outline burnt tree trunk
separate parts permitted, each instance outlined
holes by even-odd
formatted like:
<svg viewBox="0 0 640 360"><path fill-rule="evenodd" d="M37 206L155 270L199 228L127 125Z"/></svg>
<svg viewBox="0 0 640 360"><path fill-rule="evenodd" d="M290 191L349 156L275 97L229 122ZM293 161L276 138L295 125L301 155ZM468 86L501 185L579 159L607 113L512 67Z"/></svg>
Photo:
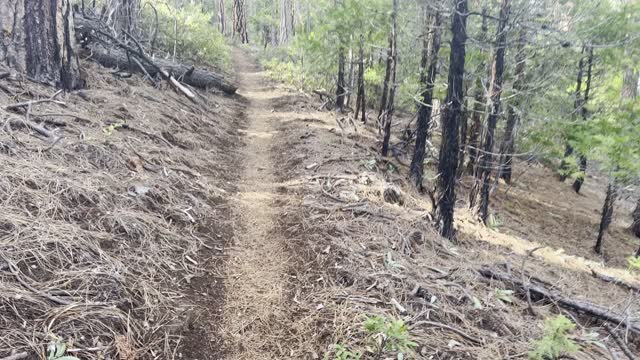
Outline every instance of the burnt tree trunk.
<svg viewBox="0 0 640 360"><path fill-rule="evenodd" d="M417 122L415 147L410 169L410 175L413 183L419 190L422 186L424 161L426 150L426 145L430 130L433 99L434 84L437 72L437 65L441 34L441 15L437 12L429 16L428 30L423 37L423 47L421 63L421 73L420 82L423 89L419 106Z"/></svg>
<svg viewBox="0 0 640 360"><path fill-rule="evenodd" d="M592 73L594 50L592 46L589 49L587 71L587 77L585 90L583 100L582 99L580 110L583 121L587 121L588 115L586 105L589 99L592 77ZM586 175L587 163L587 159L584 154L580 154L579 161L579 169L580 173L574 182L572 186L575 192L579 193L584 182Z"/></svg>
<svg viewBox="0 0 640 360"><path fill-rule="evenodd" d="M364 74L364 65L363 38L361 37L359 45L358 62L358 82L357 87L356 108L354 116L354 119L357 120L359 116L360 110L362 113L362 117L361 119L363 123L366 123L365 108L365 97Z"/></svg>
<svg viewBox="0 0 640 360"><path fill-rule="evenodd" d="M485 92L482 76L477 76L475 81L474 98L471 116L471 124L467 146L469 155L469 161L466 170L468 174L477 175L476 168L481 141L483 129L482 124L482 118L486 109ZM482 8L482 21L481 32L479 36L479 42L483 43L486 42L488 28L487 23L487 8ZM488 73L486 62L484 60L484 52L481 48L480 53L480 63L476 71L483 75Z"/></svg>
<svg viewBox="0 0 640 360"><path fill-rule="evenodd" d="M389 95L385 112L382 117L384 127L383 142L381 152L382 156L387 156L388 152L391 133L391 125L395 107L394 103L396 90L397 57L397 22L398 0L393 0L392 25L390 39L390 57L391 61L387 63L391 65L391 67L388 71L390 74Z"/></svg>
<svg viewBox="0 0 640 360"><path fill-rule="evenodd" d="M439 176L437 186L437 220L440 232L443 237L454 239L455 235L454 225L455 189L456 176L458 163L459 143L459 122L462 114L463 92L463 84L467 35L466 26L468 11L467 0L454 0L455 10L452 16L452 38L450 46L450 53L448 83L447 94L442 122L442 143L440 149L438 169Z"/></svg>
<svg viewBox="0 0 640 360"><path fill-rule="evenodd" d="M597 241L594 250L597 254L602 254L602 249L605 235L607 230L612 222L614 205L617 197L617 186L614 181L609 183L606 194L605 201L603 206Z"/></svg>
<svg viewBox="0 0 640 360"><path fill-rule="evenodd" d="M510 11L510 0L502 0L500 15L496 38L496 51L494 63L492 87L491 90L491 112L488 118L486 135L484 140L482 160L480 163L480 179L481 185L479 214L483 222L486 223L489 213L489 200L493 162L494 137L501 106L501 97L507 36L506 29Z"/></svg>
<svg viewBox="0 0 640 360"><path fill-rule="evenodd" d="M78 64L74 49L74 37L73 17L70 0L2 0L0 4L0 61L19 72L23 73L31 80L69 90L79 87L80 81Z"/></svg>
<svg viewBox="0 0 640 360"><path fill-rule="evenodd" d="M345 68L345 58L344 47L340 42L339 46L338 59L338 72L337 76L336 99L336 107L339 112L343 112L345 103L346 91Z"/></svg>
<svg viewBox="0 0 640 360"><path fill-rule="evenodd" d="M241 42L243 44L249 43L249 39L247 29L246 21L246 17L245 0L233 0L233 28L234 38L238 38Z"/></svg>
<svg viewBox="0 0 640 360"><path fill-rule="evenodd" d="M636 237L640 237L640 197L637 202L634 210L632 214L632 217L633 221L631 229L634 234Z"/></svg>
<svg viewBox="0 0 640 360"><path fill-rule="evenodd" d="M574 95L574 112L573 116L575 117L579 111L581 107L582 100L581 95L582 81L584 68L584 59L582 55L584 54L584 48L583 46L581 53L580 59L578 63L578 71L576 85L576 89ZM564 157L561 163L560 168L560 176L559 178L561 182L564 182L570 174L570 170L566 159L573 155L574 150L570 143L567 143L565 150Z"/></svg>
<svg viewBox="0 0 640 360"><path fill-rule="evenodd" d="M512 104L509 104L508 108L507 121L503 140L500 149L500 156L499 177L504 180L507 184L511 184L512 174L512 167L513 155L515 148L516 127L520 119L518 109L521 106L523 97L522 93L525 89L525 71L526 61L525 46L527 38L526 29L523 27L520 32L515 60L516 60L515 77L513 87L516 96Z"/></svg>

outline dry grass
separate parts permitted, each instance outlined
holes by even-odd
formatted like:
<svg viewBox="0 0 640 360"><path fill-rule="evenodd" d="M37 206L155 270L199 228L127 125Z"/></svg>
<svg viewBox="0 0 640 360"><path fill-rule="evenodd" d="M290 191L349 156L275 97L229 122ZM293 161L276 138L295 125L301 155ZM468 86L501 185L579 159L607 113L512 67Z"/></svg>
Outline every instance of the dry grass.
<svg viewBox="0 0 640 360"><path fill-rule="evenodd" d="M84 64L89 70L88 89L58 97L64 104L43 103L29 109L29 117L63 138L54 144L25 128L0 131L2 174L0 181L0 324L0 358L16 351L27 351L35 358L46 358L46 346L51 341L62 340L68 344L71 353L83 359L116 359L177 358L185 319L193 307L186 295L190 278L203 274L198 251L223 242L214 235L224 221L219 210L231 174L221 171L229 168L235 156L232 145L238 139L234 131L233 102L207 95L196 105L167 89L156 89L143 83L141 78L120 79L93 64ZM0 104L5 105L47 96L51 89L23 82L4 81ZM24 111L9 116L24 117Z"/></svg>

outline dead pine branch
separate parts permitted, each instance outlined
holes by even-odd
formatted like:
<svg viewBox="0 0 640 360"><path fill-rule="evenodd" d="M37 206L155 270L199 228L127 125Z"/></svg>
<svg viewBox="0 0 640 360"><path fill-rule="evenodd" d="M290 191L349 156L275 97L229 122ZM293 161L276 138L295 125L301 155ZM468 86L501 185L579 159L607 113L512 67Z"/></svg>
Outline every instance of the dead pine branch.
<svg viewBox="0 0 640 360"><path fill-rule="evenodd" d="M510 285L520 290L529 289L531 295L540 300L545 300L554 303L563 308L582 313L604 322L610 323L616 326L624 325L629 332L640 337L640 324L633 322L625 315L612 312L611 310L598 305L583 301L568 298L556 292L553 292L541 286L532 284L524 284L521 280L509 275L499 272L488 267L484 267L478 270L482 276L489 279L498 280Z"/></svg>

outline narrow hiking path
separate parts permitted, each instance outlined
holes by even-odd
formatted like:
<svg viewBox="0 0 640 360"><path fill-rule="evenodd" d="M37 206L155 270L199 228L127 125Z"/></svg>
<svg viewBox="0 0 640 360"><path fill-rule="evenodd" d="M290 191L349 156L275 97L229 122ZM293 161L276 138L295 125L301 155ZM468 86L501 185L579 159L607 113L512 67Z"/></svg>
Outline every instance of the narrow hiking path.
<svg viewBox="0 0 640 360"><path fill-rule="evenodd" d="M234 219L237 229L234 241L228 252L228 258L226 286L227 292L223 312L224 322L222 335L225 339L225 355L227 359L264 359L277 358L275 350L269 348L281 328L281 321L286 315L285 294L287 282L286 275L288 258L282 236L274 229L278 212L274 205L275 169L271 154L271 150L277 140L274 122L278 115L270 104L272 100L280 96L277 90L269 86L258 68L242 50L235 49L233 56L240 89L239 94L247 100L245 114L248 126L244 131L246 145L243 152L243 159L234 210Z"/></svg>

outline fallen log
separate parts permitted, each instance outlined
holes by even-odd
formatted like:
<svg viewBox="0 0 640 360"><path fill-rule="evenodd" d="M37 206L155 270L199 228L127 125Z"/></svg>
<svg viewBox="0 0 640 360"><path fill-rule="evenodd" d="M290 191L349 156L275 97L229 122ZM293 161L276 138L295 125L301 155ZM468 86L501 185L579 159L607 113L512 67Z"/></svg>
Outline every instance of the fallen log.
<svg viewBox="0 0 640 360"><path fill-rule="evenodd" d="M606 282L611 283L615 285L631 291L640 294L640 286L635 285L616 278L599 273L592 269L591 272L593 277Z"/></svg>
<svg viewBox="0 0 640 360"><path fill-rule="evenodd" d="M194 68L193 66L174 62L162 59L149 59L143 54L138 55L136 51L129 51L130 56L134 56L139 58L140 62L131 61L122 45L116 44L112 44L115 48L108 48L104 45L105 41L94 41L86 40L83 45L88 51L89 58L103 66L108 67L117 67L128 71L140 73L151 76L156 76L180 78L181 81L196 88L207 89L216 88L228 94L235 94L238 87L226 79L220 74L207 70ZM104 33L100 28L98 24L88 19L78 16L74 19L75 30L86 38L91 38L91 36L99 36Z"/></svg>
<svg viewBox="0 0 640 360"><path fill-rule="evenodd" d="M587 302L567 298L558 293L554 293L544 287L534 284L526 284L514 277L499 272L487 267L483 267L478 272L484 277L501 281L511 285L524 293L527 288L532 296L532 297L553 302L565 308L582 313L617 326L625 326L628 331L640 337L640 324L633 321L624 315L612 312L608 309L601 306Z"/></svg>

